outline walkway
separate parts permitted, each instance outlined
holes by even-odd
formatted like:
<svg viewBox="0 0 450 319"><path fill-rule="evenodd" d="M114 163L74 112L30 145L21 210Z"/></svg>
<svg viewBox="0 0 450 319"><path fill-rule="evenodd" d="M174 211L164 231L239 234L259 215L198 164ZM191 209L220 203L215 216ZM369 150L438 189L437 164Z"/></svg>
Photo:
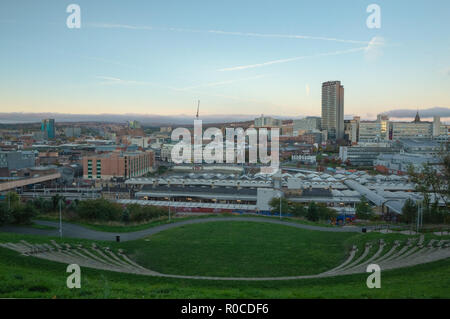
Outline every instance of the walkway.
<svg viewBox="0 0 450 319"><path fill-rule="evenodd" d="M209 222L243 221L258 222L262 222L289 226L302 229L329 232L361 232L361 228L352 226L346 227L325 227L302 224L294 222L282 221L275 219L256 217L213 217L209 218L202 218L185 220L173 223L161 225L138 231L132 232L121 233L97 231L79 225L63 222L63 237L68 238L76 238L107 241L115 241L116 235L120 235L121 241L127 241L140 239L160 232L169 229L185 225L195 224ZM6 232L35 235L59 237L59 222L35 220L35 224L54 227L57 229L40 229L28 227L12 226L6 226L0 227L0 232Z"/></svg>

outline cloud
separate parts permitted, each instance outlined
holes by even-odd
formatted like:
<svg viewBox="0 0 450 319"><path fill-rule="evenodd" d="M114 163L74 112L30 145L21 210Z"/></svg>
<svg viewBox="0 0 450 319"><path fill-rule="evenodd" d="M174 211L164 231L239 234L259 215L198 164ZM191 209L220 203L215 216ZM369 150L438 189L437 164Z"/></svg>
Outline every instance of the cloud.
<svg viewBox="0 0 450 319"><path fill-rule="evenodd" d="M420 110L414 109L401 109L393 110L386 112L390 117L397 118L414 118L418 110L420 117L425 118L430 118L434 116L446 117L450 117L450 108L442 107L434 107L432 108Z"/></svg>
<svg viewBox="0 0 450 319"><path fill-rule="evenodd" d="M310 95L310 85L308 84L307 83L305 88L306 94L306 96L309 97Z"/></svg>
<svg viewBox="0 0 450 319"><path fill-rule="evenodd" d="M365 50L365 55L366 59L370 61L374 61L375 60L383 55L383 51L382 48L384 47L385 43L384 37L376 36L371 39Z"/></svg>
<svg viewBox="0 0 450 319"><path fill-rule="evenodd" d="M301 56L283 59L274 60L261 63L245 65L230 67L218 69L217 71L223 72L230 71L234 71L255 68L263 67L271 65L276 64L286 63L308 58L314 58L318 57L327 56L347 54L366 50L366 46L362 47L345 50L329 52L316 54L315 55Z"/></svg>

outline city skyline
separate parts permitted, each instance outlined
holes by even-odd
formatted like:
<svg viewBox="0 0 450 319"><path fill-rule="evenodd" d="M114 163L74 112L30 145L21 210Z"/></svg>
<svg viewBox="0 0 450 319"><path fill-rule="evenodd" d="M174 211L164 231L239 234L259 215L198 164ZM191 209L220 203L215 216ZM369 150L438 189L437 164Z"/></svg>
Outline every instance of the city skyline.
<svg viewBox="0 0 450 319"><path fill-rule="evenodd" d="M381 9L382 24L380 29L369 29L366 25L368 3L361 1L351 4L295 2L286 0L282 5L268 2L226 3L191 3L175 2L168 4L137 1L128 6L123 3L77 1L81 8L81 29L67 29L66 3L21 1L0 3L0 33L7 49L0 52L0 66L6 76L0 77L0 102L3 112L59 112L69 114L149 114L170 116L193 113L198 99L202 100L201 114L269 114L287 116L320 115L321 106L320 91L322 82L338 80L346 85L346 115L360 115L365 119L393 109L426 109L437 106L449 106L450 63L446 38L448 1L436 1L431 9L427 2L420 3L377 1Z"/></svg>

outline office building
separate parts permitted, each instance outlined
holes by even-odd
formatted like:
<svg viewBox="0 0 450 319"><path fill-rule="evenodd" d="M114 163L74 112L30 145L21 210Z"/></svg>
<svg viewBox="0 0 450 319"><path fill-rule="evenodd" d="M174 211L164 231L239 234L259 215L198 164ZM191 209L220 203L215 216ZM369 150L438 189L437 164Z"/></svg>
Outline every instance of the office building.
<svg viewBox="0 0 450 319"><path fill-rule="evenodd" d="M5 168L9 170L13 170L34 167L36 162L36 157L34 152L30 151L0 151L0 168Z"/></svg>
<svg viewBox="0 0 450 319"><path fill-rule="evenodd" d="M81 128L77 127L67 127L65 128L64 129L64 133L66 137L71 138L77 138L81 136Z"/></svg>
<svg viewBox="0 0 450 319"><path fill-rule="evenodd" d="M342 86L340 81L330 81L322 83L322 121L321 126L322 130L326 130L328 133L328 139L332 140L343 139L344 137L344 87Z"/></svg>
<svg viewBox="0 0 450 319"><path fill-rule="evenodd" d="M53 119L43 119L41 125L41 130L44 134L46 139L54 139L55 137L55 120Z"/></svg>
<svg viewBox="0 0 450 319"><path fill-rule="evenodd" d="M281 127L282 125L282 120L277 119L270 117L264 117L263 115L260 117L255 119L254 122L254 126L257 128L262 128Z"/></svg>
<svg viewBox="0 0 450 319"><path fill-rule="evenodd" d="M311 131L317 131L321 129L321 118L319 117L307 117L302 119L293 121L293 135L295 136L300 135L303 133Z"/></svg>
<svg viewBox="0 0 450 319"><path fill-rule="evenodd" d="M154 163L154 154L152 151L138 152L116 152L118 151L109 153L83 157L83 179L91 179L108 180L112 178L123 177L123 178L138 177L144 175L152 170Z"/></svg>

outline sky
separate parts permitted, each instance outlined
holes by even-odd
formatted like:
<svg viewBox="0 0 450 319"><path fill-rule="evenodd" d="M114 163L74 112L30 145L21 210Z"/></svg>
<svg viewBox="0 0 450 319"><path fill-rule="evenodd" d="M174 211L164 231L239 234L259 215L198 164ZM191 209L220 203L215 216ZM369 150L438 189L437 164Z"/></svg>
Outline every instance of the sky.
<svg viewBox="0 0 450 319"><path fill-rule="evenodd" d="M200 114L260 114L286 116L321 115L321 82L340 79L345 89L345 114L373 118L376 114L395 109L425 109L433 107L450 107L450 0L421 1L398 0L381 1L349 0L293 1L235 0L220 1L86 0L1 0L0 5L0 112L54 112L78 114L124 113L171 115L196 113L197 100L201 100ZM68 4L79 4L81 11L81 28L69 29L66 24ZM371 29L365 24L369 14L365 9L374 2L381 8L381 27Z"/></svg>

